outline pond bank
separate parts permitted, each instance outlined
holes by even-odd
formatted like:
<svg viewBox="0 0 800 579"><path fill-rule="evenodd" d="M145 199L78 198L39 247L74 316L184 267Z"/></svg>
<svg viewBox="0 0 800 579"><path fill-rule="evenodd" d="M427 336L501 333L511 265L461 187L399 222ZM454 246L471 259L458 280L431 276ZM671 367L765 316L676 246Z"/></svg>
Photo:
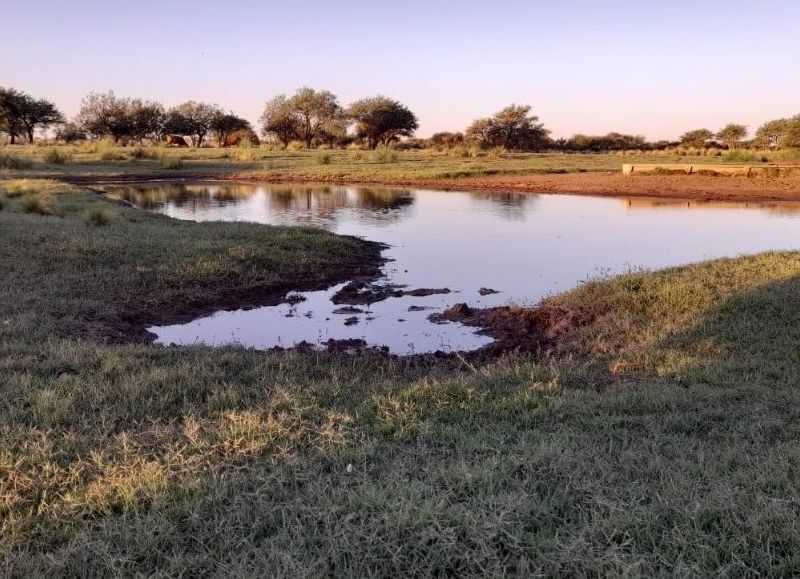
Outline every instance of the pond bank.
<svg viewBox="0 0 800 579"><path fill-rule="evenodd" d="M88 185L100 183L124 183L168 180L185 181L211 180L274 183L301 183L372 185L435 188L445 190L463 190L550 194L573 194L612 197L641 197L701 201L771 202L800 202L800 177L782 177L778 178L689 175L625 175L615 172L537 173L530 174L497 175L451 178L362 178L356 175L326 176L297 174L279 175L267 172L193 173L148 173L111 176L63 176L65 181L78 185Z"/></svg>

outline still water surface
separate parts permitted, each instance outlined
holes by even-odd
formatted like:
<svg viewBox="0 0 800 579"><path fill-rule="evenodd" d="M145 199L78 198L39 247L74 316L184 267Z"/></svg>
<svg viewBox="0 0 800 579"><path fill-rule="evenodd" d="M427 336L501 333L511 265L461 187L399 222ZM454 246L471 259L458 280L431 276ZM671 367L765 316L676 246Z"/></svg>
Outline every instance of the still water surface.
<svg viewBox="0 0 800 579"><path fill-rule="evenodd" d="M800 247L800 205L672 202L575 196L460 192L339 186L311 186L213 183L197 184L154 184L105 187L110 194L175 218L198 221L223 220L321 227L341 234L354 235L391 245L384 255L392 260L384 268L385 278L379 281L415 288L449 288L453 294L394 298L366 306L353 325L353 314L337 314L330 297L344 284L322 291L302 293L304 302L252 309L220 312L185 324L150 328L163 344L236 343L254 347L291 346L305 340L318 345L330 339L363 338L369 345L384 346L398 354L474 349L491 341L460 324L433 324L427 316L462 301L478 307L510 303L533 304L546 295L572 288L584 280L641 268L655 269L718 257ZM481 296L479 288L497 289L497 294Z"/></svg>

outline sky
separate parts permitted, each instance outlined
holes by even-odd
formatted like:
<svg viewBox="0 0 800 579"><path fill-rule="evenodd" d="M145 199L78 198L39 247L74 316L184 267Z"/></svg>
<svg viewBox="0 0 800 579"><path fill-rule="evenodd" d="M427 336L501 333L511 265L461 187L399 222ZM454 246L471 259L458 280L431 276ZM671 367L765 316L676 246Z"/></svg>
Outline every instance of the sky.
<svg viewBox="0 0 800 579"><path fill-rule="evenodd" d="M76 113L85 94L95 91L155 100L170 106L191 99L216 103L256 123L268 98L306 86L333 91L345 105L359 98L381 94L400 100L419 116L421 138L438 131L462 130L475 118L488 116L510 103L529 104L555 137L616 131L644 135L653 140L675 138L688 129L705 127L715 130L732 121L754 128L766 120L800 113L800 77L798 73L800 6L799 0L683 0L642 2L631 0L407 0L391 2L372 0L306 0L302 2L259 0L139 0L132 2L100 0L3 0L3 39L0 51L0 83L54 101L69 117Z"/></svg>

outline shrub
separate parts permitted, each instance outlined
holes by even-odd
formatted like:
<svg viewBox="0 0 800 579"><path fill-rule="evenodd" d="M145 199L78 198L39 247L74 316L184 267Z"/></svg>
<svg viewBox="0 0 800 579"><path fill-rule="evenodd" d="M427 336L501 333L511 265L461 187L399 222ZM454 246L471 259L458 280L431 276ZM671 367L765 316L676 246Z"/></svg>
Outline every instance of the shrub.
<svg viewBox="0 0 800 579"><path fill-rule="evenodd" d="M732 150L725 153L723 159L726 161L748 163L768 162L767 158L759 154L752 152L741 150Z"/></svg>
<svg viewBox="0 0 800 579"><path fill-rule="evenodd" d="M99 227L108 225L111 221L111 217L102 209L92 209L89 213L87 217L87 223Z"/></svg>
<svg viewBox="0 0 800 579"><path fill-rule="evenodd" d="M0 154L0 169L6 169L15 170L24 169L30 167L31 163L26 159L20 159L20 158L5 154Z"/></svg>
<svg viewBox="0 0 800 579"><path fill-rule="evenodd" d="M49 164L53 164L60 165L66 163L69 159L70 156L56 148L51 148L47 150L44 156L44 161Z"/></svg>
<svg viewBox="0 0 800 579"><path fill-rule="evenodd" d="M396 152L392 149L388 147L380 147L374 151L373 156L374 160L379 163L392 163L396 162L397 158Z"/></svg>
<svg viewBox="0 0 800 579"><path fill-rule="evenodd" d="M318 155L317 154L316 160L317 164L323 165L327 165L331 164L332 159L332 155L329 153L325 152Z"/></svg>
<svg viewBox="0 0 800 579"><path fill-rule="evenodd" d="M469 151L465 146L461 145L456 146L452 147L447 150L448 155L459 158L465 158L469 156Z"/></svg>
<svg viewBox="0 0 800 579"><path fill-rule="evenodd" d="M655 167L652 172L652 174L657 175L671 175L672 173L670 169L663 167L658 166L660 167Z"/></svg>
<svg viewBox="0 0 800 579"><path fill-rule="evenodd" d="M493 147L488 151L487 156L488 158L493 159L502 158L508 151L503 147Z"/></svg>
<svg viewBox="0 0 800 579"><path fill-rule="evenodd" d="M107 161L115 161L124 160L127 158L120 153L111 150L107 150L100 153L100 160Z"/></svg>
<svg viewBox="0 0 800 579"><path fill-rule="evenodd" d="M139 160L146 159L152 160L156 160L160 158L161 154L159 150L155 148L138 146L131 151L131 158Z"/></svg>
<svg viewBox="0 0 800 579"><path fill-rule="evenodd" d="M294 140L289 143L286 147L287 152L288 151L299 151L303 149L304 148L304 144L303 142Z"/></svg>
<svg viewBox="0 0 800 579"><path fill-rule="evenodd" d="M49 199L41 195L26 195L23 199L21 204L24 212L42 215L48 215L52 213L52 207Z"/></svg>
<svg viewBox="0 0 800 579"><path fill-rule="evenodd" d="M161 158L159 162L159 168L166 170L177 170L182 168L183 164L180 158Z"/></svg>
<svg viewBox="0 0 800 579"><path fill-rule="evenodd" d="M795 148L793 149L789 149L785 150L780 153L780 157L782 161L792 162L796 162L800 161L800 149Z"/></svg>

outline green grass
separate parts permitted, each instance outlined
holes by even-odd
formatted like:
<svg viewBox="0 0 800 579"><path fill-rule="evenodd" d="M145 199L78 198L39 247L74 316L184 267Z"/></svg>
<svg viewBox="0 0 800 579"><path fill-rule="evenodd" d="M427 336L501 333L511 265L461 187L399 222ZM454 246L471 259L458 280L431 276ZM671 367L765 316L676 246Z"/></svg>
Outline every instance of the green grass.
<svg viewBox="0 0 800 579"><path fill-rule="evenodd" d="M797 494L800 490L800 420L800 253L771 253L589 283L547 301L559 315L586 323L558 325L555 349L536 362L513 356L480 365L365 356L257 352L241 348L168 348L125 342L122 332L145 312L212 301L236 287L297 281L331 263L346 269L374 256L374 248L320 231L239 224L178 222L111 203L92 193L51 182L41 185L62 209L60 217L25 214L17 205L22 197L0 194L8 206L0 214L0 426L0 555L6 575L337 575L342 576L485 575L794 575L800 572ZM116 215L107 227L87 227L84 217L96 208ZM36 182L10 188L29 190Z"/></svg>
<svg viewBox="0 0 800 579"><path fill-rule="evenodd" d="M274 150L265 146L241 149L142 147L118 147L106 142L57 147L71 160L65 165L49 165L43 160L48 148L32 146L5 147L9 154L29 165L18 174L25 177L72 179L82 177L150 176L167 171L175 176L202 175L210 176L234 173L254 177L309 180L348 179L355 181L395 181L448 179L491 176L578 172L620 172L623 163L688 163L695 164L709 162L709 157L683 154L580 154L512 153L498 149L487 151L462 146L442 151L398 151L391 149L372 151L350 150L304 150L295 145L286 150Z"/></svg>

